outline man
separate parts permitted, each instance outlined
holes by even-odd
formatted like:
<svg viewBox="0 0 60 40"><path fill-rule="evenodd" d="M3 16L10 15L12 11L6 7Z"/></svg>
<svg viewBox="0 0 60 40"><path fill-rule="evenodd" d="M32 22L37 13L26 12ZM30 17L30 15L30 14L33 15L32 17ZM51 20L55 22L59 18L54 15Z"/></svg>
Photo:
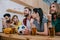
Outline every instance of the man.
<svg viewBox="0 0 60 40"><path fill-rule="evenodd" d="M23 19L23 23L27 28L28 29L24 32L27 34L30 34L31 30L30 20L31 18L31 9L29 7L25 7L24 10L24 14L25 18Z"/></svg>
<svg viewBox="0 0 60 40"><path fill-rule="evenodd" d="M3 28L6 28L10 26L10 24L11 18L10 20L11 15L7 13L3 15L4 18L2 20Z"/></svg>
<svg viewBox="0 0 60 40"><path fill-rule="evenodd" d="M52 22L52 26L56 27L55 28L56 35L60 35L60 20L59 22L60 18L60 15L59 17L60 13L60 9L58 4L56 3L52 3L50 7L50 17L48 18L50 18L49 22L51 22ZM51 23L50 23L50 24L51 24Z"/></svg>

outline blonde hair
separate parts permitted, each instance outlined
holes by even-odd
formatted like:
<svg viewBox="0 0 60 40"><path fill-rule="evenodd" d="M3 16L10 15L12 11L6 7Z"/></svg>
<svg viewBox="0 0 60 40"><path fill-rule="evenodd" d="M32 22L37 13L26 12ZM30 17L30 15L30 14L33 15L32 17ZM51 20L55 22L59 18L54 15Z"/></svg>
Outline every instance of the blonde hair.
<svg viewBox="0 0 60 40"><path fill-rule="evenodd" d="M18 20L18 16L17 15L13 15L12 20L12 22L15 16Z"/></svg>
<svg viewBox="0 0 60 40"><path fill-rule="evenodd" d="M60 17L60 4L58 4L58 10L57 17Z"/></svg>
<svg viewBox="0 0 60 40"><path fill-rule="evenodd" d="M18 25L19 20L17 15L14 15L12 18L12 22L15 16L18 20L18 22L16 22L13 24Z"/></svg>

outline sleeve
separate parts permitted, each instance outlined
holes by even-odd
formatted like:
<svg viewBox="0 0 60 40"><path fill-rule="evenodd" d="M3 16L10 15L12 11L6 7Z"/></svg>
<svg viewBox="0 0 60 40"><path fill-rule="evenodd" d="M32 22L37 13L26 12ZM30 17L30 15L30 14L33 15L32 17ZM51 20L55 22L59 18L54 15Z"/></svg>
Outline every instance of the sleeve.
<svg viewBox="0 0 60 40"><path fill-rule="evenodd" d="M48 22L47 18L43 18L43 23L47 23Z"/></svg>

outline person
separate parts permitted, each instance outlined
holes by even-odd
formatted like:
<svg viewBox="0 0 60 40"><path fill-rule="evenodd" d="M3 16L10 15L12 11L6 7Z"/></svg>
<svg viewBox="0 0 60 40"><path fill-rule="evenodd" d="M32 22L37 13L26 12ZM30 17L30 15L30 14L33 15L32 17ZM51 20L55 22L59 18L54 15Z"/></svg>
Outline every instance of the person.
<svg viewBox="0 0 60 40"><path fill-rule="evenodd" d="M53 14L52 15L52 26L55 26L56 25L57 17L56 13L55 13Z"/></svg>
<svg viewBox="0 0 60 40"><path fill-rule="evenodd" d="M51 17L50 15L51 22L49 22L53 24L51 25L55 27L55 31L56 35L60 35L60 20L59 22L60 18L60 8L58 4L56 3L52 3L50 7L50 13Z"/></svg>
<svg viewBox="0 0 60 40"><path fill-rule="evenodd" d="M37 34L42 35L48 35L48 29L47 24L47 20L44 16L43 12L41 8L34 8L33 11L31 22L31 25L32 27L35 26L37 30Z"/></svg>
<svg viewBox="0 0 60 40"><path fill-rule="evenodd" d="M2 16L5 18L2 18L2 22L3 28L5 28L10 27L11 21L11 15L8 13L7 13Z"/></svg>
<svg viewBox="0 0 60 40"><path fill-rule="evenodd" d="M14 27L17 33L18 33L18 27L23 24L22 23L21 20L20 22L17 15L13 15L12 20L12 24L11 25L13 29Z"/></svg>
<svg viewBox="0 0 60 40"><path fill-rule="evenodd" d="M26 29L25 34L30 34L31 30L30 19L31 21L31 9L29 7L25 7L24 10L24 14L25 18L23 20L23 26L24 24L27 28L27 31Z"/></svg>

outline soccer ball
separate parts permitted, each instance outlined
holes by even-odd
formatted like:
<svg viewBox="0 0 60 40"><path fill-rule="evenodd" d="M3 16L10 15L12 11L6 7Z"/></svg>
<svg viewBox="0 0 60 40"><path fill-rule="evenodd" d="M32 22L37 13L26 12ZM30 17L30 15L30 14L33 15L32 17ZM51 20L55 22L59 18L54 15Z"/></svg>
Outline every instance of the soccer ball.
<svg viewBox="0 0 60 40"><path fill-rule="evenodd" d="M23 34L23 31L25 31L26 27L27 26L21 25L18 27L18 33Z"/></svg>

